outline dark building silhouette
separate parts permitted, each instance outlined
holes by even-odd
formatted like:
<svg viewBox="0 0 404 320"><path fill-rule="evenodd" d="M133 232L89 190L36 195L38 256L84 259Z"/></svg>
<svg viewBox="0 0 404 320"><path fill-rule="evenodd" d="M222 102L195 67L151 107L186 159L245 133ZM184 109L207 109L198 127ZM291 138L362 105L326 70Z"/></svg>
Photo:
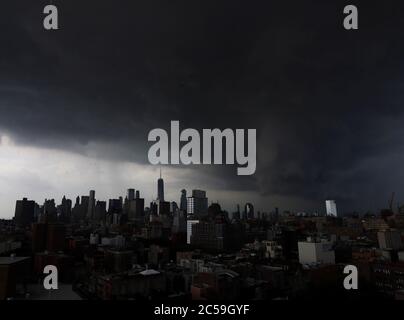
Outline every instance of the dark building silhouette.
<svg viewBox="0 0 404 320"><path fill-rule="evenodd" d="M35 252L42 252L46 250L47 234L47 224L45 223L34 223L32 226L32 251Z"/></svg>
<svg viewBox="0 0 404 320"><path fill-rule="evenodd" d="M88 220L92 220L94 215L95 209L95 191L93 190L91 190L89 196L88 205L87 214L87 218Z"/></svg>
<svg viewBox="0 0 404 320"><path fill-rule="evenodd" d="M208 217L212 219L214 219L219 216L223 214L223 212L220 205L217 203L212 203L208 208Z"/></svg>
<svg viewBox="0 0 404 320"><path fill-rule="evenodd" d="M119 199L110 199L109 201L108 212L109 214L113 214L118 213L116 214L121 214L123 210L123 200L121 196Z"/></svg>
<svg viewBox="0 0 404 320"><path fill-rule="evenodd" d="M135 199L135 189L131 189L133 188L127 190L127 197L128 201L131 201Z"/></svg>
<svg viewBox="0 0 404 320"><path fill-rule="evenodd" d="M180 210L184 211L185 213L187 210L187 193L185 189L184 189L182 190L181 191L180 206Z"/></svg>
<svg viewBox="0 0 404 320"><path fill-rule="evenodd" d="M40 222L47 223L53 222L57 222L57 210L54 199L50 199L50 200L45 199L44 205L42 207L40 218Z"/></svg>
<svg viewBox="0 0 404 320"><path fill-rule="evenodd" d="M162 201L160 201L156 200L158 201L154 201L150 204L151 214L154 215L169 215L170 213L170 202Z"/></svg>
<svg viewBox="0 0 404 320"><path fill-rule="evenodd" d="M22 200L17 200L16 202L15 215L15 222L17 226L21 227L25 227L31 225L35 220L36 203L32 200L28 200L27 198L23 198Z"/></svg>
<svg viewBox="0 0 404 320"><path fill-rule="evenodd" d="M242 234L242 230L235 224L231 224L221 221L200 221L199 223L192 225L191 245L197 248L204 249L210 251L216 251L220 252L237 249L241 248L243 238Z"/></svg>
<svg viewBox="0 0 404 320"><path fill-rule="evenodd" d="M250 203L248 203L245 205L244 214L245 219L254 219L255 215L254 217L254 208L252 204Z"/></svg>
<svg viewBox="0 0 404 320"><path fill-rule="evenodd" d="M143 219L144 217L144 199L142 198L136 198L128 202L128 219L131 221L139 221Z"/></svg>
<svg viewBox="0 0 404 320"><path fill-rule="evenodd" d="M106 216L107 211L106 208L106 201L97 201L96 204L95 209L94 216L93 220L97 222L104 221Z"/></svg>
<svg viewBox="0 0 404 320"><path fill-rule="evenodd" d="M61 205L57 206L57 211L58 221L62 222L63 223L68 223L71 221L72 209L72 201L64 196L62 199L62 201Z"/></svg>
<svg viewBox="0 0 404 320"><path fill-rule="evenodd" d="M65 226L62 224L48 224L47 229L47 244L46 246L48 251L53 252L63 251L65 248L66 241L65 236L66 232L65 231Z"/></svg>
<svg viewBox="0 0 404 320"><path fill-rule="evenodd" d="M164 201L164 180L162 178L161 173L161 169L160 172L160 178L158 180L157 189L157 200L160 201Z"/></svg>
<svg viewBox="0 0 404 320"><path fill-rule="evenodd" d="M41 252L48 251L53 252L64 251L66 244L66 229L64 224L56 223L34 223L32 226L32 248L33 252Z"/></svg>
<svg viewBox="0 0 404 320"><path fill-rule="evenodd" d="M81 200L80 197L78 197L76 198L76 202L74 207L72 211L73 220L76 222L79 222L85 220L88 211L89 203L89 196L81 196Z"/></svg>
<svg viewBox="0 0 404 320"><path fill-rule="evenodd" d="M30 273L30 259L26 257L0 257L0 301L15 295L17 291L17 285L22 284L28 280Z"/></svg>

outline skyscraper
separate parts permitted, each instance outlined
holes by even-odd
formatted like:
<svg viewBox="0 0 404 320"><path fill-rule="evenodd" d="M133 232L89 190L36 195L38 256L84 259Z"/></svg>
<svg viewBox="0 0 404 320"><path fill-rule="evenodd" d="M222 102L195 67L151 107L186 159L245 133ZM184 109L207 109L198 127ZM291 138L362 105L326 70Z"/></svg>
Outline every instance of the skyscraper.
<svg viewBox="0 0 404 320"><path fill-rule="evenodd" d="M128 201L131 201L135 199L135 189L128 189L127 192L127 197Z"/></svg>
<svg viewBox="0 0 404 320"><path fill-rule="evenodd" d="M23 198L23 200L19 200L16 202L15 215L15 219L16 225L20 226L21 227L29 226L30 224L34 222L35 214L35 205L36 207L35 201L29 200L27 198Z"/></svg>
<svg viewBox="0 0 404 320"><path fill-rule="evenodd" d="M206 192L201 190L193 190L192 192L192 196L187 198L187 214L189 215L193 215L197 217L200 217L204 215L207 215L208 207L208 200L206 196Z"/></svg>
<svg viewBox="0 0 404 320"><path fill-rule="evenodd" d="M327 216L332 216L337 217L337 209L335 200L326 200L326 210Z"/></svg>
<svg viewBox="0 0 404 320"><path fill-rule="evenodd" d="M157 200L162 201L164 201L164 182L161 175L161 168L160 170L160 178L158 180L158 188L157 193L158 195Z"/></svg>
<svg viewBox="0 0 404 320"><path fill-rule="evenodd" d="M89 201L88 206L87 217L88 219L92 219L94 215L95 207L95 191L93 190L91 190L89 196Z"/></svg>
<svg viewBox="0 0 404 320"><path fill-rule="evenodd" d="M244 212L245 212L244 216L248 219L251 220L249 219L253 219L255 218L254 213L254 208L252 204L251 203L247 203L245 206L245 208Z"/></svg>
<svg viewBox="0 0 404 320"><path fill-rule="evenodd" d="M181 210L185 212L187 211L187 201L186 190L184 189L182 190L181 191L180 206L180 210Z"/></svg>
<svg viewBox="0 0 404 320"><path fill-rule="evenodd" d="M64 196L62 199L61 205L57 206L57 210L58 220L61 222L66 222L64 223L70 222L72 210L72 201Z"/></svg>
<svg viewBox="0 0 404 320"><path fill-rule="evenodd" d="M50 200L45 199L44 205L43 205L41 214L40 218L40 222L45 222L47 223L52 222L56 222L57 220L57 211L54 199L50 199Z"/></svg>
<svg viewBox="0 0 404 320"><path fill-rule="evenodd" d="M144 199L140 198L140 194L139 191L136 191L136 198L132 200L128 201L128 219L132 221L141 221L144 217Z"/></svg>
<svg viewBox="0 0 404 320"><path fill-rule="evenodd" d="M97 201L95 207L94 213L93 220L98 222L103 221L105 220L106 212L107 212L106 207L106 201Z"/></svg>

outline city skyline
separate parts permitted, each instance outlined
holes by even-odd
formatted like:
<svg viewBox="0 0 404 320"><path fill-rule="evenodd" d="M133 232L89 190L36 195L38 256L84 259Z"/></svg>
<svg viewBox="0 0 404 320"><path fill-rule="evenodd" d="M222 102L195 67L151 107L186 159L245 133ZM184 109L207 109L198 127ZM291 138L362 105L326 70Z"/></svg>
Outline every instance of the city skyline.
<svg viewBox="0 0 404 320"><path fill-rule="evenodd" d="M42 200L33 199L28 196L24 196L19 199L15 199L14 203L23 199L25 200L34 201L37 205L41 206L49 200L55 201L55 205L62 204L66 199L72 202L77 198L78 199L84 196L89 198L89 204L92 204L93 208L95 205L95 201L105 201L122 198L123 201L131 200L131 195L133 192L133 197L139 197L145 199L145 208L149 208L149 203L165 201L170 203L175 202L180 209L181 207L181 202L184 195L183 191L185 191L186 199L193 197L194 192L200 192L200 188L189 189L188 192L183 188L178 192L176 200L173 191L167 193L174 196L168 199L165 195L165 181L160 167L159 172L159 176L155 182L155 186L157 197L151 197L144 196L141 189L131 187L126 189L125 191L114 195L115 196L99 197L96 188L91 189L86 193L78 194L71 196L64 193L59 202L59 199L52 196L46 197ZM227 209L219 199L214 200L209 197L209 190L205 190L201 192L207 193L207 199L209 200L206 205L216 204L220 204L222 208L231 215L245 205L250 205L251 202L246 200L239 203L233 203L231 208ZM267 213L280 208L276 207L264 209L255 208L255 212L262 212ZM323 210L312 212L308 212L306 213L326 214L326 209ZM15 210L10 217L0 217L0 219L9 219L15 216ZM91 211L89 207L88 215L94 208ZM187 206L185 205L185 211ZM16 208L14 204L14 209Z"/></svg>

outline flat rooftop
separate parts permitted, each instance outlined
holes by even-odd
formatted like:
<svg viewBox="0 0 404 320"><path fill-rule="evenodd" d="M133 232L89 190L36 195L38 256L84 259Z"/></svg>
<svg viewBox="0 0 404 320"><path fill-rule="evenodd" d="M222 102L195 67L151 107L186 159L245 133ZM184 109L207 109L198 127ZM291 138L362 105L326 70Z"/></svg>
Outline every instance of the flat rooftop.
<svg viewBox="0 0 404 320"><path fill-rule="evenodd" d="M21 262L27 260L29 260L29 257L0 257L0 265L9 265Z"/></svg>

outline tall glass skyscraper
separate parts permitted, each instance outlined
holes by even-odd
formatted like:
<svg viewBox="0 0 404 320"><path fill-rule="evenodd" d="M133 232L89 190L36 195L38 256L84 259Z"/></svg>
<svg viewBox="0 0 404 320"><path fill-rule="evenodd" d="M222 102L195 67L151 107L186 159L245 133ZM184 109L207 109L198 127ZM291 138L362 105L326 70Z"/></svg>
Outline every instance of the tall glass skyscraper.
<svg viewBox="0 0 404 320"><path fill-rule="evenodd" d="M157 195L157 200L160 201L164 201L164 182L161 175L161 168L160 171L160 177L158 180L157 188L158 186Z"/></svg>

